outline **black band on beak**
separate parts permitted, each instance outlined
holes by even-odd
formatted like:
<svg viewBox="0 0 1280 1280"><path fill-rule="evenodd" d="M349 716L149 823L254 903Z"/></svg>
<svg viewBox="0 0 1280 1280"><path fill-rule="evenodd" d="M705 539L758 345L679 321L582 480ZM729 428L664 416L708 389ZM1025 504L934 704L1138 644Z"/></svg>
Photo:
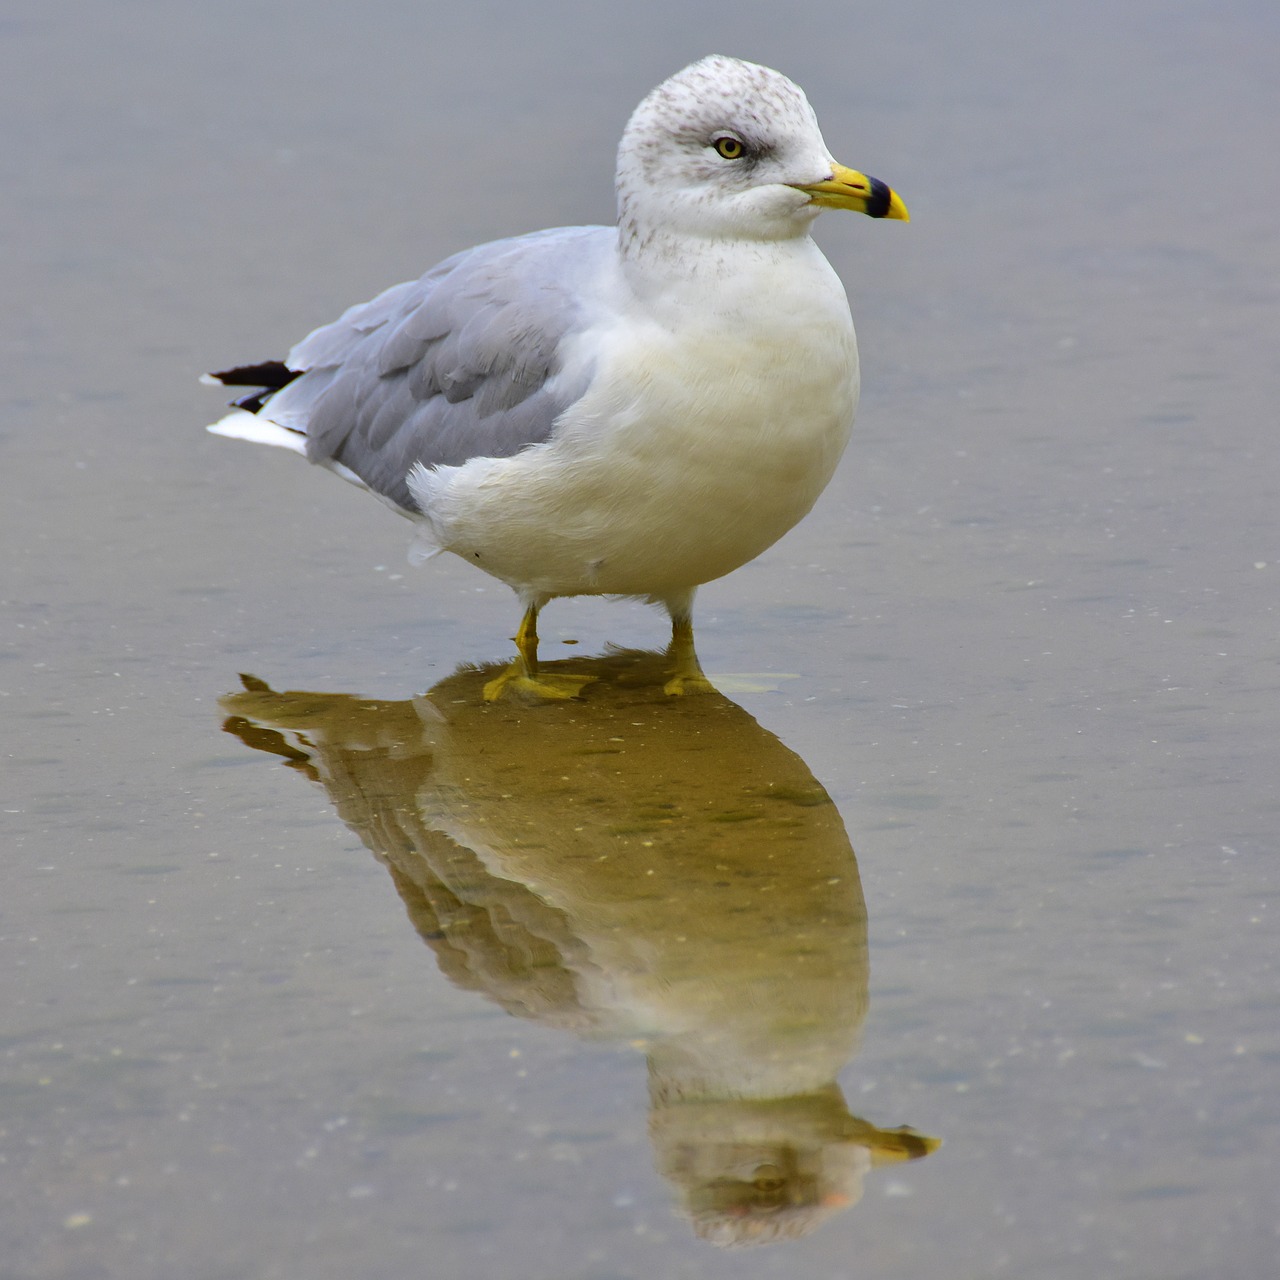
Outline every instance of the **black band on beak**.
<svg viewBox="0 0 1280 1280"><path fill-rule="evenodd" d="M867 215L873 218L883 218L889 211L891 200L891 191L887 184L875 178L869 178L870 188L870 195L867 201L866 208Z"/></svg>

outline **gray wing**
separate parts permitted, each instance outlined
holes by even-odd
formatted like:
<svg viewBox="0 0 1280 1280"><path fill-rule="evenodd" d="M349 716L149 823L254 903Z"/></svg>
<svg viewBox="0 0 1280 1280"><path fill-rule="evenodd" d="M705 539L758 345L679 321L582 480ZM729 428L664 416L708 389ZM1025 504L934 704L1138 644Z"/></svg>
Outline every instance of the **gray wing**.
<svg viewBox="0 0 1280 1280"><path fill-rule="evenodd" d="M265 401L262 416L306 435L308 459L324 464L338 463L404 511L417 511L405 481L412 466L458 465L476 457L508 457L549 437L560 414L586 391L586 371L570 384L560 374L562 341L588 319L614 249L616 232L603 226L555 230L486 244L447 259L418 281L397 285L308 336L288 354L287 368L306 371Z"/></svg>

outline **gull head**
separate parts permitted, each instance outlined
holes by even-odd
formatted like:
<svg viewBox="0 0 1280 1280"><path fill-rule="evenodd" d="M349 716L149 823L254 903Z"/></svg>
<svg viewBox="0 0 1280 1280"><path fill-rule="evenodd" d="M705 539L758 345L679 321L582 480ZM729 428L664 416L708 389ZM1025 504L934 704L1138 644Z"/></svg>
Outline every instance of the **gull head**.
<svg viewBox="0 0 1280 1280"><path fill-rule="evenodd" d="M697 61L659 85L639 104L626 126L618 151L617 196L623 247L672 237L768 241L804 236L822 207L848 208L875 216L907 220L906 207L885 184L837 163L826 146L814 112L801 88L768 67L714 54Z"/></svg>

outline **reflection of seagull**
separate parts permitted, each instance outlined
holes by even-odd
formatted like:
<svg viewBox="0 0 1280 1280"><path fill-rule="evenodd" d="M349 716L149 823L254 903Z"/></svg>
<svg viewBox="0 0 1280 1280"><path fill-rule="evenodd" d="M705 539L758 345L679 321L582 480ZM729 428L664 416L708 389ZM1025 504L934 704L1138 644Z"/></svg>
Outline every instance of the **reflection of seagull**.
<svg viewBox="0 0 1280 1280"><path fill-rule="evenodd" d="M512 586L524 607L515 664L484 689L490 699L512 686L546 697L573 697L582 675L538 676L536 615L555 596L598 594L641 597L666 607L673 621L674 670L667 692L707 687L693 650L691 611L695 587L736 569L766 549L805 515L829 480L849 436L858 394L858 355L844 289L807 232L823 206L906 220L906 208L884 184L834 162L803 92L776 71L724 57L708 57L661 84L640 104L623 133L617 165L618 227L563 228L488 244L449 258L418 281L399 285L311 334L279 361L212 374L222 384L258 387L211 431L294 450L377 494L417 523L424 554L451 551Z"/></svg>
<svg viewBox="0 0 1280 1280"><path fill-rule="evenodd" d="M865 1172L878 1163L927 1155L939 1143L908 1128L883 1130L850 1114L835 1079L855 1050L867 1005L866 914L856 862L837 809L801 760L733 703L718 695L673 702L662 695L662 657L623 652L583 664L602 687L584 701L533 710L483 704L477 695L487 673L468 670L445 680L416 702L377 702L345 695L274 692L257 681L223 700L228 728L251 746L278 754L326 787L342 818L387 867L415 925L451 981L486 995L511 1012L591 1037L630 1042L645 1051L650 1071L651 1129L658 1167L675 1184L699 1234L726 1245L801 1235L860 1196Z"/></svg>

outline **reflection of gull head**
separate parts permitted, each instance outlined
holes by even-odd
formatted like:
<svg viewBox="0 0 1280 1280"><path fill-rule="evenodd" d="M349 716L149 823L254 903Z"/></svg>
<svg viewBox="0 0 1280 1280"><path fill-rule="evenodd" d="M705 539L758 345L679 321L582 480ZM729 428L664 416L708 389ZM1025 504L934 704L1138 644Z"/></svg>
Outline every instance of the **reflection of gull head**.
<svg viewBox="0 0 1280 1280"><path fill-rule="evenodd" d="M257 682L223 701L230 729L251 745L281 755L325 786L342 817L388 869L416 927L449 978L519 1014L593 1038L626 1041L643 1048L649 1061L653 1136L661 1170L676 1183L699 1232L722 1243L799 1234L860 1195L862 1174L901 1138L850 1116L833 1081L854 1050L867 1007L866 916L856 862L838 811L802 761L737 706L718 694L678 700L666 697L660 656L620 652L588 663L597 679L580 702L526 708L476 697L486 672L460 671L414 702L378 702L342 695L274 692Z"/></svg>
<svg viewBox="0 0 1280 1280"><path fill-rule="evenodd" d="M659 1085L654 1091L650 1128L659 1169L679 1190L698 1236L725 1247L761 1244L806 1235L825 1220L859 1201L866 1172L883 1163L928 1155L940 1142L909 1129L882 1130L851 1114L836 1083L811 1093L775 1099L672 1100Z"/></svg>

